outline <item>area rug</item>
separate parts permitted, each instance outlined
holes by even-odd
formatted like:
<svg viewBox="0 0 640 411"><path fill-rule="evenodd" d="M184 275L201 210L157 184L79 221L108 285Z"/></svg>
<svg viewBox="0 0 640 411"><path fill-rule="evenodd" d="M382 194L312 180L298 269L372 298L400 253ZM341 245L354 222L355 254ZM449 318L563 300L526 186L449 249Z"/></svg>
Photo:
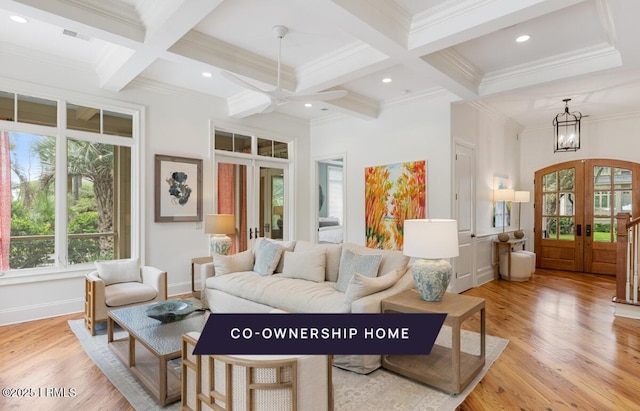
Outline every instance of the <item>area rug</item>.
<svg viewBox="0 0 640 411"><path fill-rule="evenodd" d="M335 411L367 410L372 411L402 410L413 411L450 411L459 406L482 378L507 345L508 340L502 338L486 335L486 365L463 392L457 395L450 395L425 385L384 370L379 369L367 375L362 375L339 369L334 367L333 372ZM107 346L106 328L97 331L96 336L92 337L84 326L83 320L70 320L69 324L71 329L78 338L87 354L105 375L135 409L140 411L165 410L180 410L180 401L164 407L159 406ZM473 354L479 354L478 333L462 330L461 347L463 351ZM451 336L449 327L443 327L436 343L450 346Z"/></svg>

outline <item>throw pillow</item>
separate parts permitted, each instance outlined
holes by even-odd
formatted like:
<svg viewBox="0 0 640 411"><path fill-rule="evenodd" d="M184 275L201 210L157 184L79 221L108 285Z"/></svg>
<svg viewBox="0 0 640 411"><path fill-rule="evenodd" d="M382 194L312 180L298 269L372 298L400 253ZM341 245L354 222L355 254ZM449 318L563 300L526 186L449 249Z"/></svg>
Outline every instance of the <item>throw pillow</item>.
<svg viewBox="0 0 640 411"><path fill-rule="evenodd" d="M255 247L256 250L260 248L263 242L269 242L277 244L281 246L283 250L283 254L286 251L293 251L296 245L296 241L286 241L269 239L264 237L260 237ZM284 260L281 256L274 272L275 273L282 273L284 265Z"/></svg>
<svg viewBox="0 0 640 411"><path fill-rule="evenodd" d="M282 260L284 260L284 265L282 277L295 278L317 282L324 282L325 278L325 269L326 261L324 249L317 249L317 250L302 252L295 252L285 251Z"/></svg>
<svg viewBox="0 0 640 411"><path fill-rule="evenodd" d="M213 256L214 272L215 277L236 272L252 271L254 263L254 258L252 250L247 250L236 254L228 256L216 254Z"/></svg>
<svg viewBox="0 0 640 411"><path fill-rule="evenodd" d="M379 275L382 275L396 269L400 270L402 269L406 269L409 263L410 259L409 257L404 255L402 251L388 250L374 249L351 243L346 243L344 246L348 248L352 251L359 254L380 254L382 258L378 271Z"/></svg>
<svg viewBox="0 0 640 411"><path fill-rule="evenodd" d="M95 262L96 269L99 277L104 281L105 285L128 282L141 282L140 265L138 259L125 259L123 260L99 261Z"/></svg>
<svg viewBox="0 0 640 411"><path fill-rule="evenodd" d="M372 278L363 276L359 273L355 273L349 282L345 294L345 301L349 304L355 300L389 288L396 283L398 276L398 270L393 270L393 271L382 276Z"/></svg>
<svg viewBox="0 0 640 411"><path fill-rule="evenodd" d="M283 251L282 247L278 244L267 241L263 241L255 253L255 262L252 270L263 276L267 276L273 274L277 266Z"/></svg>
<svg viewBox="0 0 640 411"><path fill-rule="evenodd" d="M320 248L325 251L326 264L325 269L325 281L336 282L338 278L339 268L343 245L341 244L318 244L300 240L296 242L295 252L302 251L308 251Z"/></svg>
<svg viewBox="0 0 640 411"><path fill-rule="evenodd" d="M335 289L342 292L346 291L349 282L355 273L359 273L364 276L369 277L377 277L378 268L382 259L382 255L378 254L357 254L345 247L344 247L342 252L337 283L335 285Z"/></svg>

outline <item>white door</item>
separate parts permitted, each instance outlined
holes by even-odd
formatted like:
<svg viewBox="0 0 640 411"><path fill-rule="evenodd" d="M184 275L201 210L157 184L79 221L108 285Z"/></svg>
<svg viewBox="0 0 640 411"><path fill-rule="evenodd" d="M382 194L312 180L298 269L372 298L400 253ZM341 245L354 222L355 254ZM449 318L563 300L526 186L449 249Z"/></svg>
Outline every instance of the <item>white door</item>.
<svg viewBox="0 0 640 411"><path fill-rule="evenodd" d="M454 171L455 193L455 218L458 223L459 256L453 260L453 276L450 287L451 292L459 293L469 289L475 285L474 276L475 271L474 266L474 245L475 217L474 213L475 207L474 149L471 145L460 142L455 142L455 167Z"/></svg>

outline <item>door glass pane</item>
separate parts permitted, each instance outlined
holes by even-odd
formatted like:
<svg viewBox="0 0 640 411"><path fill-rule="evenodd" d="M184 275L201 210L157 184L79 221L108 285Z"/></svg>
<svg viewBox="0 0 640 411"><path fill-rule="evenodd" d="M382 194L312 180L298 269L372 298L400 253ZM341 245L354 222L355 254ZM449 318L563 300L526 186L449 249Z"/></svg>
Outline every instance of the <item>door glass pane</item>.
<svg viewBox="0 0 640 411"><path fill-rule="evenodd" d="M559 170L560 188L561 191L573 191L575 183L575 171L574 167L569 169Z"/></svg>
<svg viewBox="0 0 640 411"><path fill-rule="evenodd" d="M557 194L555 193L545 193L543 196L543 202L544 206L543 211L543 215L554 215L556 214L557 206Z"/></svg>
<svg viewBox="0 0 640 411"><path fill-rule="evenodd" d="M235 234L228 234L232 241L232 246L230 252L232 254L247 250L248 242L247 205L248 185L247 166L241 164L219 163L217 169L217 213L222 214L233 214L235 217Z"/></svg>
<svg viewBox="0 0 640 411"><path fill-rule="evenodd" d="M543 217L542 222L543 231L542 234L542 238L547 239L557 239L557 219L554 217Z"/></svg>
<svg viewBox="0 0 640 411"><path fill-rule="evenodd" d="M632 214L632 191L615 191L615 211L614 215L623 212Z"/></svg>
<svg viewBox="0 0 640 411"><path fill-rule="evenodd" d="M593 236L593 240L597 242L613 242L612 229L613 226L611 218L594 218Z"/></svg>
<svg viewBox="0 0 640 411"><path fill-rule="evenodd" d="M560 193L559 208L559 215L564 216L573 216L574 212L575 198L574 193Z"/></svg>
<svg viewBox="0 0 640 411"><path fill-rule="evenodd" d="M260 235L267 238L278 239L283 239L284 217L284 170L277 168L260 167L260 192L259 196L260 202L260 224L261 230Z"/></svg>
<svg viewBox="0 0 640 411"><path fill-rule="evenodd" d="M611 190L611 167L606 167L594 166L594 190Z"/></svg>
<svg viewBox="0 0 640 411"><path fill-rule="evenodd" d="M594 216L606 216L611 215L610 195L610 191L595 191L593 195L594 195Z"/></svg>
<svg viewBox="0 0 640 411"><path fill-rule="evenodd" d="M559 240L575 240L575 219L570 217L563 217L559 219L560 224L559 231Z"/></svg>
<svg viewBox="0 0 640 411"><path fill-rule="evenodd" d="M553 172L543 176L543 191L548 192L552 192L557 190L557 172Z"/></svg>
<svg viewBox="0 0 640 411"><path fill-rule="evenodd" d="M273 234L272 238L283 239L284 203L284 183L283 174L272 176L271 181L272 211L272 220Z"/></svg>
<svg viewBox="0 0 640 411"><path fill-rule="evenodd" d="M619 189L632 189L632 171L627 169L615 168L614 171L614 189L618 190Z"/></svg>

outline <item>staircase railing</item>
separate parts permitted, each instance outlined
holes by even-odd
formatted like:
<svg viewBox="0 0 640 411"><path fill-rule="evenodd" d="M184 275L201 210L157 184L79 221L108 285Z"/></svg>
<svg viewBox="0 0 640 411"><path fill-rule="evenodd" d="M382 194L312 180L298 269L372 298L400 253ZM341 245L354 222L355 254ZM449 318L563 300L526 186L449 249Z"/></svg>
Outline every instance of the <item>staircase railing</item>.
<svg viewBox="0 0 640 411"><path fill-rule="evenodd" d="M616 283L616 294L615 301L621 303L638 304L640 252L640 217L632 220L630 214L626 213L620 213L616 215L617 223L617 260Z"/></svg>

